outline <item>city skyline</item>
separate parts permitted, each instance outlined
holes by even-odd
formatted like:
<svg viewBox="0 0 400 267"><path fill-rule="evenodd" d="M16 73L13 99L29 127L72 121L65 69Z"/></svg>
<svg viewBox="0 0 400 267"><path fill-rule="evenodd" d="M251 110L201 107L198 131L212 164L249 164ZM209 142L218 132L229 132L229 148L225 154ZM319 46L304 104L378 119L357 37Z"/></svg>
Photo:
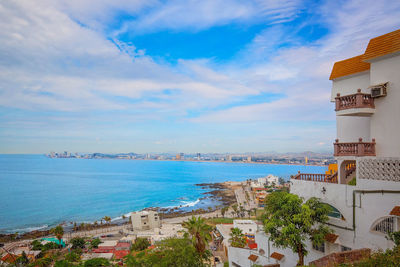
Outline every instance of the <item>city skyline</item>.
<svg viewBox="0 0 400 267"><path fill-rule="evenodd" d="M283 152L332 152L336 125L333 104L329 105L331 84L328 78L333 62L363 53L363 44L371 38L399 28L400 3L396 1L249 1L141 1L103 1L50 1L30 2L18 1L0 3L0 153L47 153L51 151L100 151L104 153L117 153L124 151L162 153L167 151L235 153L272 151Z"/></svg>

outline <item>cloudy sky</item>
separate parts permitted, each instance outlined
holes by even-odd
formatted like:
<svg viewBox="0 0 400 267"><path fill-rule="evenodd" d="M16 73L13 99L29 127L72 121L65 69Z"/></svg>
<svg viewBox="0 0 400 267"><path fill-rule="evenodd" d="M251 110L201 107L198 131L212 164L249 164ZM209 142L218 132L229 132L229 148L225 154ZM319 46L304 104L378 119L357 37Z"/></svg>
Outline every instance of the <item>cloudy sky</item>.
<svg viewBox="0 0 400 267"><path fill-rule="evenodd" d="M176 0L168 1L146 0L67 0L61 1L2 0L0 4L0 153L43 153L51 151L92 152L258 152L268 151L291 152L310 150L327 152L332 150L336 132L334 106L329 101L331 83L328 79L332 65L335 61L363 53L369 39L400 28L400 0L350 0L346 1L268 0L241 1L229 0Z"/></svg>

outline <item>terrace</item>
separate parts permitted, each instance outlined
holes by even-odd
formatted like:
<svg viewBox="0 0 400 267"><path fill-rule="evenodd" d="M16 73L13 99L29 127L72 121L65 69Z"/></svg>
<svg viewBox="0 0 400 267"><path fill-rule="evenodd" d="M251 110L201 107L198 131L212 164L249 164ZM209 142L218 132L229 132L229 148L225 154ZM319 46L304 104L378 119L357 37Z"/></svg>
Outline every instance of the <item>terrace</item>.
<svg viewBox="0 0 400 267"><path fill-rule="evenodd" d="M321 182L330 183L338 183L338 181L337 172L331 175L332 174L309 174L297 172L299 173L293 177L293 179L307 181Z"/></svg>
<svg viewBox="0 0 400 267"><path fill-rule="evenodd" d="M334 156L338 157L343 156L354 156L358 157L367 156L376 156L375 146L376 144L375 139L372 139L372 142L363 142L363 138L359 138L359 142L347 143L349 142L343 143L339 143L338 139L335 140L334 147Z"/></svg>
<svg viewBox="0 0 400 267"><path fill-rule="evenodd" d="M338 116L371 116L375 111L374 98L372 98L371 94L361 93L361 89L358 89L356 94L342 96L338 93L335 99L335 110Z"/></svg>

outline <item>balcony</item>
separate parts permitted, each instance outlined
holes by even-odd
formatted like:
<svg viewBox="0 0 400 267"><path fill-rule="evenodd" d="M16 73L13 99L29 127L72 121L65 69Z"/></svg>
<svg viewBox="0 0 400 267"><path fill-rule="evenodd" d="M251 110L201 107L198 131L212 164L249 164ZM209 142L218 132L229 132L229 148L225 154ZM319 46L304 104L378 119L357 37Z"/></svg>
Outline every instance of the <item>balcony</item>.
<svg viewBox="0 0 400 267"><path fill-rule="evenodd" d="M334 147L334 156L338 157L343 156L353 156L357 157L370 156L376 156L375 148L376 142L375 144L375 139L372 139L372 142L363 142L362 138L359 138L359 142L349 143L339 143L338 139L335 140Z"/></svg>
<svg viewBox="0 0 400 267"><path fill-rule="evenodd" d="M358 89L356 94L348 95L341 97L339 93L335 99L335 109L337 116L371 116L375 111L374 98L369 94L361 93L361 89Z"/></svg>
<svg viewBox="0 0 400 267"><path fill-rule="evenodd" d="M332 183L338 183L337 174L337 172L331 175L325 174L310 174L300 173L300 172L295 176L294 175L293 179L307 181L321 182Z"/></svg>

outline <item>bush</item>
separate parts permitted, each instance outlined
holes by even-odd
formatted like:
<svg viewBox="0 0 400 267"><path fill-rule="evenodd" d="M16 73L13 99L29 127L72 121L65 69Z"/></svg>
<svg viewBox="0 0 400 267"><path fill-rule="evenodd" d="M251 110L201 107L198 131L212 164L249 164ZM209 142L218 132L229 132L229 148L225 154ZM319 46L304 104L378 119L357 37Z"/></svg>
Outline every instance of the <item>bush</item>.
<svg viewBox="0 0 400 267"><path fill-rule="evenodd" d="M355 186L356 184L356 177L353 177L352 180L349 181L348 185L350 185Z"/></svg>
<svg viewBox="0 0 400 267"><path fill-rule="evenodd" d="M78 237L74 237L76 238L71 239L69 243L72 244L72 249L81 248L85 248L85 242L84 238Z"/></svg>
<svg viewBox="0 0 400 267"><path fill-rule="evenodd" d="M149 247L150 245L150 243L147 238L137 238L135 242L132 247L132 250L137 251L141 251Z"/></svg>
<svg viewBox="0 0 400 267"><path fill-rule="evenodd" d="M95 267L106 266L110 266L110 262L106 259L102 258L96 258L88 260L84 263L84 267Z"/></svg>
<svg viewBox="0 0 400 267"><path fill-rule="evenodd" d="M42 250L43 246L41 243L42 242L38 240L34 240L33 242L32 240L31 247L32 245L32 250Z"/></svg>
<svg viewBox="0 0 400 267"><path fill-rule="evenodd" d="M96 238L92 240L91 243L91 247L94 248L98 248L98 246L101 242L99 238Z"/></svg>
<svg viewBox="0 0 400 267"><path fill-rule="evenodd" d="M76 262L80 261L80 255L74 252L71 252L65 255L65 260L69 261L70 262Z"/></svg>
<svg viewBox="0 0 400 267"><path fill-rule="evenodd" d="M74 265L66 260L59 260L61 261L57 261L54 266L55 267L73 267Z"/></svg>

